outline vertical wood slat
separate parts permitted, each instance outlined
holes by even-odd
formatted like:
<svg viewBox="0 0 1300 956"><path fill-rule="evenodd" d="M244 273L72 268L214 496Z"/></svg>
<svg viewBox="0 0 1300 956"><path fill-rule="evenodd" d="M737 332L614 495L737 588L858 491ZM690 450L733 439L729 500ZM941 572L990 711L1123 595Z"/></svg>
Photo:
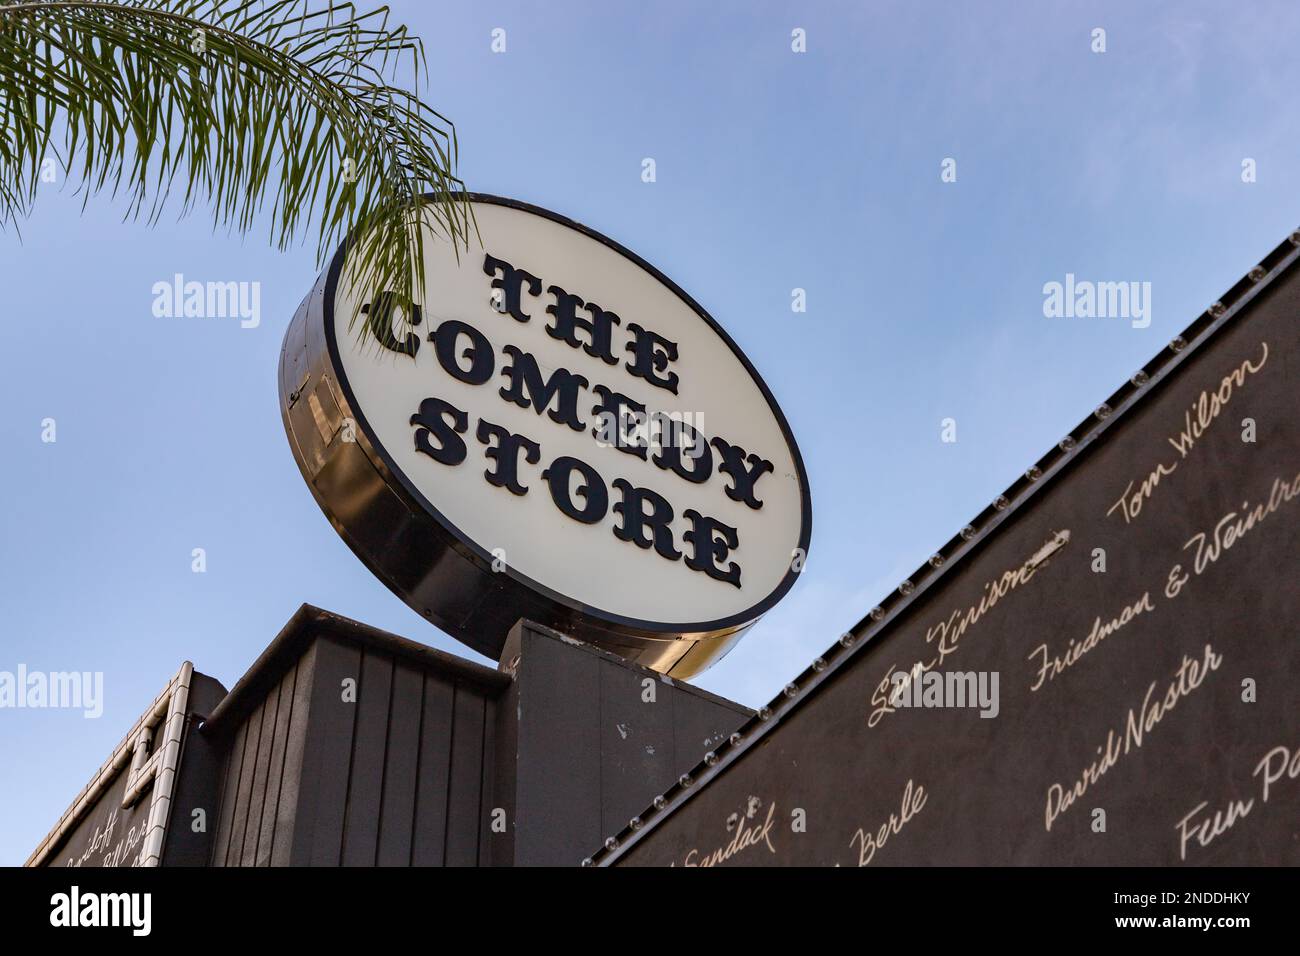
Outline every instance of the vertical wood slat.
<svg viewBox="0 0 1300 956"><path fill-rule="evenodd" d="M292 717L292 708L296 683L297 667L296 663L286 673L280 682L277 697L277 709L269 771L266 783L254 866L269 866L272 857L275 827L282 782L285 754Z"/></svg>
<svg viewBox="0 0 1300 956"><path fill-rule="evenodd" d="M352 758L348 784L347 808L344 821L342 861L343 866L375 866L379 830L393 674L393 659L387 655L365 650L362 655L356 724L352 744Z"/></svg>
<svg viewBox="0 0 1300 956"><path fill-rule="evenodd" d="M480 760L481 770L479 843L475 866L489 866L493 864L494 841L507 840L506 833L496 833L492 831L497 768L495 753L497 744L495 721L498 707L480 696L484 706L483 728L480 737Z"/></svg>
<svg viewBox="0 0 1300 956"><path fill-rule="evenodd" d="M210 864L215 867L225 867L237 798L237 790L245 743L247 724L246 720L232 737L225 764L221 803L218 813L217 830Z"/></svg>
<svg viewBox="0 0 1300 956"><path fill-rule="evenodd" d="M478 684L462 684L422 662L396 658L389 652L347 645L323 635L312 642L233 732L214 848L214 865L482 865L493 853L490 807L495 775L491 705ZM343 681L357 680L356 700L343 701Z"/></svg>
<svg viewBox="0 0 1300 956"><path fill-rule="evenodd" d="M426 673L424 677L424 699L420 734L413 841L411 863L417 866L443 866L445 858L447 818L447 802L451 752L451 740L454 727L454 686L436 676Z"/></svg>
<svg viewBox="0 0 1300 956"><path fill-rule="evenodd" d="M458 685L455 694L450 777L447 800L447 825L445 866L476 866L478 861L478 847L481 816L482 744L484 721L484 698Z"/></svg>
<svg viewBox="0 0 1300 956"><path fill-rule="evenodd" d="M257 843L261 830L261 820L265 801L267 780L278 712L278 684L268 695L263 708L258 747L253 766L253 775L248 801L248 812L242 849L239 855L239 866L254 866L256 858Z"/></svg>
<svg viewBox="0 0 1300 956"><path fill-rule="evenodd" d="M385 765L377 863L382 866L405 866L411 863L413 849L413 833L423 696L423 671L409 664L398 662L394 671Z"/></svg>
<svg viewBox="0 0 1300 956"><path fill-rule="evenodd" d="M291 863L294 838L304 793L313 790L310 782L303 788L304 755L308 730L312 719L310 707L316 674L317 645L313 643L297 663L290 714L291 718L287 732L284 763L276 812L270 866L285 866Z"/></svg>
<svg viewBox="0 0 1300 956"><path fill-rule="evenodd" d="M224 865L238 867L241 863L244 839L249 812L249 804L260 738L262 719L266 703L264 699L248 718L244 754L241 767L228 849Z"/></svg>
<svg viewBox="0 0 1300 956"><path fill-rule="evenodd" d="M300 791L300 818L296 826L291 859L294 865L336 866L340 864L353 735L357 703L343 700L342 689L345 679L359 680L361 652L358 648L345 646L329 639L319 639L317 643L316 675L311 696L311 725L308 729L302 776L307 785Z"/></svg>

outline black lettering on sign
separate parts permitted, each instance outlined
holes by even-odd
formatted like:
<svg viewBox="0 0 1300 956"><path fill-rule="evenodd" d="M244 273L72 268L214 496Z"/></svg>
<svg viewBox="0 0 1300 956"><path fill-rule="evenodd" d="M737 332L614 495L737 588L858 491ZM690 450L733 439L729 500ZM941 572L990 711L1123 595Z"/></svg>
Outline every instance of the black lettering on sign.
<svg viewBox="0 0 1300 956"><path fill-rule="evenodd" d="M749 454L742 448L715 437L710 443L719 450L723 460L718 469L733 480L726 490L727 496L733 500L742 502L754 509L760 509L763 503L754 496L754 487L761 475L774 470L774 465L757 454Z"/></svg>
<svg viewBox="0 0 1300 956"><path fill-rule="evenodd" d="M674 515L672 507L664 497L649 489L636 487L624 478L617 478L612 484L622 492L622 501L614 506L614 511L622 516L622 522L615 526L614 533L620 540L629 541L644 549L653 546L656 553L670 560L681 559L681 552L674 547L671 525Z"/></svg>
<svg viewBox="0 0 1300 956"><path fill-rule="evenodd" d="M504 305L506 312L519 322L527 322L532 318L521 310L521 292L525 285L532 296L540 295L541 283L537 277L521 269L517 269L507 262L487 254L484 261L483 272L489 276L495 276L500 272L500 278L492 278L491 287L502 291Z"/></svg>
<svg viewBox="0 0 1300 956"><path fill-rule="evenodd" d="M443 464L456 466L465 460L467 453L465 442L459 435L468 429L468 415L444 400L436 398L426 398L421 402L418 412L412 415L409 424L417 427L414 437L416 450ZM431 434L438 442L436 448L430 441Z"/></svg>
<svg viewBox="0 0 1300 956"><path fill-rule="evenodd" d="M545 382L535 357L512 345L506 345L503 350L513 361L503 369L502 373L509 381L509 386L498 390L501 397L523 408L532 407L539 416L556 399L556 407L547 411L551 420L581 432L585 427L577 412L579 390L588 386L586 377L558 367Z"/></svg>
<svg viewBox="0 0 1300 956"><path fill-rule="evenodd" d="M362 306L361 312L367 316L366 323L375 338L383 348L414 358L420 346L420 338L413 332L408 332L400 343L393 333L392 323L394 311L398 306L396 293L387 291L376 296L374 302ZM408 302L409 323L411 327L419 326L422 321L421 306Z"/></svg>
<svg viewBox="0 0 1300 956"><path fill-rule="evenodd" d="M575 348L581 347L587 354L600 359L607 364L614 365L618 362L612 351L612 327L621 323L619 316L612 312L607 312L594 303L585 303L579 296L568 293L558 285L550 285L546 291L555 297L555 302L545 310L555 319L546 329L550 336ZM578 308L583 308L591 314L590 321L575 314ZM583 343L577 336L576 329L582 329L589 339Z"/></svg>
<svg viewBox="0 0 1300 956"><path fill-rule="evenodd" d="M440 324L437 329L429 334L429 339L434 342L436 356L444 371L458 380L473 385L482 385L491 378L495 363L492 346L485 336L473 326L457 320L447 320ZM468 337L471 344L463 353L457 354L457 346L461 335ZM469 368L462 368L460 362L461 358L469 360Z"/></svg>
<svg viewBox="0 0 1300 956"><path fill-rule="evenodd" d="M653 458L654 464L663 469L671 471L687 481L698 484L706 482L713 473L713 454L708 440L699 432L684 422L670 419L660 414L656 420L660 427L660 449ZM689 467L684 463L684 459L693 463Z"/></svg>
<svg viewBox="0 0 1300 956"><path fill-rule="evenodd" d="M693 548L693 553L686 558L686 565L692 569L706 573L709 577L732 584L736 587L741 587L741 568L734 562L729 562L725 569L721 564L731 551L739 547L737 530L716 519L704 516L693 509L687 509L684 513L685 517L692 522L692 528L684 533L684 538Z"/></svg>
<svg viewBox="0 0 1300 956"><path fill-rule="evenodd" d="M540 457L540 445L524 436L511 433L508 429L480 418L476 434L479 441L488 446L483 453L496 463L496 468L485 470L484 474L489 483L497 487L504 487L519 497L527 493L527 488L518 481L518 454L523 449L527 463L536 464ZM491 445L495 439L496 446Z"/></svg>
<svg viewBox="0 0 1300 956"><path fill-rule="evenodd" d="M634 375L643 379L676 395L679 378L675 371L663 376L659 374L667 368L669 363L678 359L678 348L677 344L635 323L629 323L628 328L634 338L626 345L625 350L633 353L634 358L624 366Z"/></svg>
<svg viewBox="0 0 1300 956"><path fill-rule="evenodd" d="M608 510L608 491L604 482L594 468L578 459L566 455L555 459L547 470L542 473L542 478L548 482L554 504L567 516L584 523L593 524L602 520ZM585 499L581 509L573 501L570 478L575 471L580 472L583 482L575 491Z"/></svg>

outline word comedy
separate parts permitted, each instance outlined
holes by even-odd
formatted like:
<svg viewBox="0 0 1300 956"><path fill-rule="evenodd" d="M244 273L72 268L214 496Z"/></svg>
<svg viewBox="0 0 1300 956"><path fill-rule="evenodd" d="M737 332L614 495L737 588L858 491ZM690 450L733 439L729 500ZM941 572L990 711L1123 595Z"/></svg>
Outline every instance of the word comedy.
<svg viewBox="0 0 1300 956"><path fill-rule="evenodd" d="M638 458L697 486L718 479L727 497L757 511L764 505L755 493L759 480L774 469L772 462L720 437L707 438L678 414L648 413L646 404L569 368L557 367L546 376L534 355L507 343L500 359L486 335L468 322L448 318L425 334L443 371L457 381L476 387L503 380L498 397L576 432L588 431L601 443ZM570 519L596 525L610 513L611 484L616 493L614 536L739 589L742 570L730 554L740 548L738 529L689 507L682 514L690 526L680 533L686 554L678 547L671 525L676 516L672 503L659 493L618 476L610 483L588 462L569 455L555 457L540 473L555 506ZM573 348L591 367L623 365L627 373L649 385L677 395L678 374L669 367L678 357L678 344L633 322L624 325L617 314L552 284L546 287L547 335ZM446 466L461 466L469 455L466 436L471 430L469 413L439 397L427 397L410 418L416 451ZM480 417L472 432L488 464L483 476L490 484L522 497L531 491L521 479L521 461L534 466L542 460L541 443ZM533 303L542 299L541 278L486 253L482 272L491 279L491 301L498 312L518 323L531 323ZM386 293L361 310L381 347L414 359L422 345L420 334L408 330L400 340L392 329L393 297ZM615 327L626 330L625 362L615 353ZM418 329L424 320L418 305L409 309L409 327ZM579 413L588 406L596 424Z"/></svg>

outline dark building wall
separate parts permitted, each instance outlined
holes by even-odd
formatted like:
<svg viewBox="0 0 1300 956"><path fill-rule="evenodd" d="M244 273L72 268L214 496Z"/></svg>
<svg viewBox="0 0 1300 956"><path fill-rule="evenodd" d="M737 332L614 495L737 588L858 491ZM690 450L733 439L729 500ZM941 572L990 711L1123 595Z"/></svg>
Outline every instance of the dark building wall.
<svg viewBox="0 0 1300 956"><path fill-rule="evenodd" d="M506 647L506 660L512 660L515 679L505 710L515 715L514 769L501 775L513 779L513 845L510 849L515 865L577 865L598 847L606 834L617 831L751 716L748 709L527 622L516 626Z"/></svg>
<svg viewBox="0 0 1300 956"><path fill-rule="evenodd" d="M223 743L226 752L223 786L212 856L212 866L248 866L287 863L301 787L301 770L316 649L312 647L284 673Z"/></svg>
<svg viewBox="0 0 1300 956"><path fill-rule="evenodd" d="M422 667L389 653L325 639L316 642L316 678L303 762L303 778L313 783L301 794L291 864L363 866L382 865L473 866L479 863L491 781L487 768L492 740L491 700L497 689ZM344 682L358 676L356 703L343 699Z"/></svg>
<svg viewBox="0 0 1300 956"><path fill-rule="evenodd" d="M503 675L311 609L291 622L292 634L283 634L231 696L231 707L213 719L212 734L225 741L226 759L222 799L212 861L215 866L314 865L478 865L486 797L491 791L490 760L493 719L489 703L510 682Z"/></svg>
<svg viewBox="0 0 1300 956"><path fill-rule="evenodd" d="M830 647L730 746L636 830L609 831L613 847L595 860L630 865L866 865L1275 866L1300 864L1300 785L1280 777L1300 741L1295 675L1300 674L1300 418L1300 239L1288 239L1084 423L991 507L847 635ZM938 674L998 677L995 715L939 697L918 708L915 693Z"/></svg>
<svg viewBox="0 0 1300 956"><path fill-rule="evenodd" d="M495 671L315 609L304 606L212 716L203 735L226 756L211 863L215 866L317 865L374 866L576 865L596 848L602 834L620 826L749 716L748 710L534 625L520 623L512 633L505 671Z"/></svg>
<svg viewBox="0 0 1300 956"><path fill-rule="evenodd" d="M150 738L149 758L157 760L167 744L172 697L166 695L183 679L184 667L140 719L61 818L60 823L27 862L28 866L126 867L142 865L155 799L169 801L157 861L164 866L205 866L210 857L213 826L210 822L217 800L225 751L195 731L226 695L226 689L214 679L191 669L186 685L186 702L178 741L179 751L174 769L159 769L145 789L127 806L122 806L129 787L136 740L147 730ZM195 826L196 811L200 811L205 826Z"/></svg>

